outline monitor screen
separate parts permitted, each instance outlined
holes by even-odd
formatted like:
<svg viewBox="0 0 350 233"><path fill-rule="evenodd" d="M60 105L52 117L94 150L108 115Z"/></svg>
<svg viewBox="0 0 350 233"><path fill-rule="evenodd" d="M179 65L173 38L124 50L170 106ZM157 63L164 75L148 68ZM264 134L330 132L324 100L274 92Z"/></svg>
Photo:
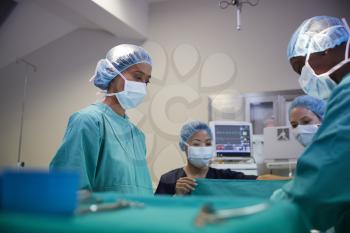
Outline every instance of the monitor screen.
<svg viewBox="0 0 350 233"><path fill-rule="evenodd" d="M220 157L251 157L251 130L250 125L245 124L245 125L214 125L215 140L217 156Z"/></svg>

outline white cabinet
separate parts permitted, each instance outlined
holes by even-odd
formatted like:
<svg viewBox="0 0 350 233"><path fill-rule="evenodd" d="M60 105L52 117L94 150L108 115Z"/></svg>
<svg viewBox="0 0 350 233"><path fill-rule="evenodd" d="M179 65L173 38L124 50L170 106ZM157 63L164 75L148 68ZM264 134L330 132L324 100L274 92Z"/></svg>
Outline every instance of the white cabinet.
<svg viewBox="0 0 350 233"><path fill-rule="evenodd" d="M263 128L267 126L283 126L289 124L289 107L291 102L298 96L305 94L300 90L287 90L283 91L278 91L258 93L251 93L245 94L245 121L251 122L253 126L253 134L259 135L263 134Z"/></svg>

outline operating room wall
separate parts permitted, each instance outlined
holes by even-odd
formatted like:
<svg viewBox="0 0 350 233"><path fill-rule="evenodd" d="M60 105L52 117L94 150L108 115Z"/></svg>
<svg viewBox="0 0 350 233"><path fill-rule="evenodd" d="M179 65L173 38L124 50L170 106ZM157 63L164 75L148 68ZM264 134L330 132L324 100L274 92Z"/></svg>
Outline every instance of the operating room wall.
<svg viewBox="0 0 350 233"><path fill-rule="evenodd" d="M28 167L47 167L61 142L68 118L73 112L98 100L100 96L95 95L98 90L88 81L94 72L97 61L105 56L108 49L123 41L110 34L102 31L86 30L77 30L47 45L24 57L26 61L36 66L36 73L30 67L26 67L24 63L13 63L0 70L0 106L2 110L0 124L0 166L11 166L16 165L17 159L20 127L21 105L23 97L24 80L27 68L28 82L27 94L25 101L22 148L22 159Z"/></svg>
<svg viewBox="0 0 350 233"><path fill-rule="evenodd" d="M242 120L242 104L239 94L249 92L294 89L298 88L297 77L291 69L286 58L286 46L293 31L305 18L315 15L324 14L338 16L347 16L349 7L347 0L283 0L261 0L258 6L244 5L242 15L242 30L238 32L235 28L236 20L232 7L225 10L220 9L216 0L173 0L151 4L149 15L149 39L142 44L152 53L154 61L153 74L148 90L149 94L144 103L139 108L128 112L134 122L139 125L146 135L149 165L154 184L156 184L161 174L184 164L186 160L183 153L178 149L178 138L180 129L184 122L191 119L208 120L208 95L229 94L237 96L237 101L232 110L237 113L237 120ZM37 66L37 71L33 72L28 68L29 79L24 118L22 156L28 167L47 167L61 142L69 115L100 98L94 94L98 91L88 81L93 74L96 63L110 48L123 41L103 31L77 30L25 56L26 60ZM0 106L2 110L0 118L0 166L15 165L17 160L20 114L24 81L25 65L13 63L0 70Z"/></svg>
<svg viewBox="0 0 350 233"><path fill-rule="evenodd" d="M219 1L213 0L176 0L155 4L150 7L149 39L144 45L151 53L154 59L153 75L151 87L160 91L152 99L148 118L151 124L144 127L146 132L152 134L157 144L153 150L150 162L154 177L159 178L161 174L182 165L185 160L184 154L178 150L178 137L181 125L187 120L196 119L207 121L208 117L207 100L208 95L216 97L220 94L229 94L236 97L236 105L231 108L239 120L243 120L243 105L240 93L294 89L300 88L297 80L297 76L292 70L286 57L286 47L293 32L304 19L316 15L331 15L339 17L349 16L348 11L350 7L349 1L341 0L332 1L322 0L260 0L260 4L254 7L244 4L241 16L242 30L236 31L236 15L232 6L224 10L219 8Z"/></svg>
<svg viewBox="0 0 350 233"><path fill-rule="evenodd" d="M224 10L219 8L219 0L175 0L154 4L150 7L149 38L144 45L151 53L154 60L153 77L150 86L159 92L152 97L147 116L148 121L142 127L152 138L155 144L151 153L150 165L154 177L159 178L161 174L175 168L179 167L185 163L184 153L179 151L178 144L180 128L185 121L193 119L208 121L208 94L215 99L220 99L219 94L229 94L235 97L235 105L223 111L230 111L239 120L244 120L244 107L240 93L294 89L300 88L297 80L298 76L293 72L286 57L286 48L291 35L304 19L317 15L347 16L349 21L349 1L343 0L330 1L326 0L263 0L255 7L244 5L241 13L242 31L236 31L236 15L232 6Z"/></svg>

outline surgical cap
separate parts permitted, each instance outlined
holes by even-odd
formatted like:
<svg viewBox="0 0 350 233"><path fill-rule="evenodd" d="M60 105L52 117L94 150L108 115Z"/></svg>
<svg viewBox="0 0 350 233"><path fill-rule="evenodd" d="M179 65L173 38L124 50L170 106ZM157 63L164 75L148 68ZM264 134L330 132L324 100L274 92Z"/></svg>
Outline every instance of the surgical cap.
<svg viewBox="0 0 350 233"><path fill-rule="evenodd" d="M347 41L349 37L349 34L343 22L339 19L334 17L326 16L316 16L311 18L304 21L294 33L289 41L287 54L289 59L293 57L300 56L305 56L309 53L321 52L327 50L325 49L333 48Z"/></svg>
<svg viewBox="0 0 350 233"><path fill-rule="evenodd" d="M130 67L137 64L144 63L152 65L151 57L146 50L141 47L135 45L129 44L121 44L109 50L107 54L105 59L101 59L97 64L96 68L95 73L91 80L93 80L95 86L103 90L107 89L110 82L118 75Z"/></svg>
<svg viewBox="0 0 350 233"><path fill-rule="evenodd" d="M314 113L322 122L326 109L326 107L327 103L323 100L307 95L302 95L304 96L300 96L294 99L289 109L289 116L291 115L291 111L295 108L298 107L302 107L307 109Z"/></svg>
<svg viewBox="0 0 350 233"><path fill-rule="evenodd" d="M208 125L206 123L199 121L193 121L186 123L181 129L179 145L181 150L184 151L185 151L187 142L192 135L200 131L204 131L207 132L210 137L211 138L212 138L212 134L210 129Z"/></svg>

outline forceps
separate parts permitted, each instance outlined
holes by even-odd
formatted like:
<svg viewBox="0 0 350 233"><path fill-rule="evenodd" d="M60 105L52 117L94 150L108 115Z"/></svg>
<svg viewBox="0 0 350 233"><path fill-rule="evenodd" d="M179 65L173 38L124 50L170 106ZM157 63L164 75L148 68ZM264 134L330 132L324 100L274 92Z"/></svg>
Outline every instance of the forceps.
<svg viewBox="0 0 350 233"><path fill-rule="evenodd" d="M251 215L258 213L270 207L270 205L266 203L262 203L260 204L254 205L240 208L226 209L220 210L216 210L209 204L204 205L195 219L195 225L199 227L203 226L207 224L213 224L218 223L224 220Z"/></svg>

